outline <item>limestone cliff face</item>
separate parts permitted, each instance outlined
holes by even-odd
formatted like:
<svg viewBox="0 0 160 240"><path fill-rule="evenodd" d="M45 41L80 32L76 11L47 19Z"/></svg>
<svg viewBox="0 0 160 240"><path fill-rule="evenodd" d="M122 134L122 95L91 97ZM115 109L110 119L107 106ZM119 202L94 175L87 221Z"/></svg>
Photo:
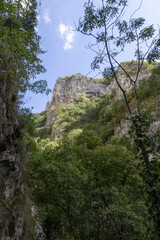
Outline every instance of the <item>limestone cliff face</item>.
<svg viewBox="0 0 160 240"><path fill-rule="evenodd" d="M1 70L0 73L0 179L0 210L0 239L20 239L23 233L24 223L24 218L23 214L16 214L16 208L13 212L13 207L12 202L14 202L17 192L21 192L23 191L21 179L20 175L22 174L20 170L21 160L20 156L16 150L15 143L16 138L19 133L19 125L17 120L14 116L12 108L13 104L12 100L13 90L10 77L8 75L5 79Z"/></svg>
<svg viewBox="0 0 160 240"><path fill-rule="evenodd" d="M46 106L46 110L48 113L46 125L48 127L54 124L54 122L56 119L56 115L54 111L54 108L60 104L62 104L66 103L70 104L74 103L74 100L81 97L90 98L93 96L99 96L105 94L110 94L111 88L108 87L106 83L101 80L103 79L96 79L88 78L79 73L76 74L69 77L61 78L57 79L55 86L53 90L52 98L51 102L48 102ZM57 133L56 135L55 130L53 125L52 130L52 136L54 137L60 135Z"/></svg>
<svg viewBox="0 0 160 240"><path fill-rule="evenodd" d="M35 233L33 228L31 204L28 199L25 181L24 166L25 157L23 153L23 142L20 136L20 130L21 128L19 123L14 105L14 90L12 82L9 73L5 78L2 70L3 67L3 70L7 68L4 63L0 70L0 240L20 240L27 239L25 240L34 239L44 239L43 232L40 230Z"/></svg>
<svg viewBox="0 0 160 240"><path fill-rule="evenodd" d="M53 90L52 98L51 102L48 102L46 107L46 111L48 111L59 104L64 103L72 103L74 99L74 98L84 96L88 98L88 97L93 96L98 96L104 94L110 94L113 88L116 89L116 95L119 96L121 95L120 89L118 87L114 79L109 83L102 81L104 79L95 79L86 77L83 75L79 73L78 73L71 76L57 79L56 83ZM124 72L121 68L118 68L117 73L118 78L120 83L125 90L127 90L131 88L131 86L130 82ZM135 74L137 66L131 62L132 63L123 63L122 65L126 71L130 73L133 77L133 79L137 78ZM144 64L138 78L139 81L144 78L148 78L151 74L151 70L149 68L147 64Z"/></svg>
<svg viewBox="0 0 160 240"><path fill-rule="evenodd" d="M118 66L117 72L117 76L120 84L123 88L124 90L128 91L133 87L129 79L122 69L119 67ZM148 79L151 74L151 69L159 65L158 64L158 63L153 64L155 65L149 65L144 63L141 69L141 70L138 75L138 81L137 79L138 84L142 79L146 78L144 79ZM125 62L120 64L122 65L122 66L125 70L131 76L133 80L136 80L137 66L134 62ZM122 93L120 89L117 85L116 81L113 80L111 83L110 88L113 89L113 88L116 89L116 97L119 98L122 96Z"/></svg>
<svg viewBox="0 0 160 240"><path fill-rule="evenodd" d="M110 95L113 91L113 89L115 90L116 98L120 98L122 95L121 91L118 87L114 79L109 83L102 79L98 79L88 78L79 73L69 77L61 78L57 79L55 86L53 90L52 98L51 102L48 102L46 106L47 116L46 127L51 127L52 125L52 137L59 136L61 136L61 134L57 133L55 128L54 127L54 123L56 120L56 114L54 110L59 104L73 104L75 99L80 97L91 98L94 96L100 96L104 94ZM118 78L121 85L125 90L129 90L132 86L130 82L124 73L122 69L118 68L117 73ZM135 63L130 62L132 63L124 63L122 64L126 71L130 73L134 79L135 77L136 79L136 67ZM139 81L144 78L148 78L151 74L151 70L149 69L148 64L144 64L142 68L142 70L139 74L139 76L138 81Z"/></svg>
<svg viewBox="0 0 160 240"><path fill-rule="evenodd" d="M92 95L101 95L107 92L108 91L108 87L103 83L97 81L91 78L88 78L79 73L76 74L69 77L57 79L55 86L53 90L52 101L51 99L50 108L51 108L61 103L72 103L74 99L82 96L88 97Z"/></svg>

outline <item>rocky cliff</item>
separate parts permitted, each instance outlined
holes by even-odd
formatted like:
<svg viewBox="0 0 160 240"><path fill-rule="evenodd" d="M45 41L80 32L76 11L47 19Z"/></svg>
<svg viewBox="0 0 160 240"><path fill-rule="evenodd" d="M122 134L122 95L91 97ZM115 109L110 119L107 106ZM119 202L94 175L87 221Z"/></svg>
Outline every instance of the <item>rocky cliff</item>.
<svg viewBox="0 0 160 240"><path fill-rule="evenodd" d="M108 92L109 94L109 89L106 85L103 79L96 79L88 78L79 73L76 74L65 78L59 78L56 82L53 92L52 99L49 107L51 108L59 104L64 103L72 103L74 100L74 98L78 98L83 96L88 98L94 95L94 96L98 96Z"/></svg>
<svg viewBox="0 0 160 240"><path fill-rule="evenodd" d="M56 114L54 110L56 106L60 105L61 104L74 104L74 101L79 98L85 98L89 99L94 96L94 97L103 95L104 94L110 94L111 88L108 87L108 83L105 83L104 79L96 79L88 78L79 73L76 74L69 77L61 78L57 79L55 86L53 90L52 98L51 102L48 102L46 106L47 116L46 127L50 127L52 124L53 126L56 119ZM56 136L58 134L54 134L55 130L56 129L52 129L52 136Z"/></svg>
<svg viewBox="0 0 160 240"><path fill-rule="evenodd" d="M122 94L116 83L113 78L109 80L103 79L95 79L86 77L79 73L68 77L62 78L57 79L56 83L54 87L51 102L48 102L46 106L47 118L46 122L45 127L49 128L52 127L52 134L51 132L52 137L61 136L62 134L57 131L54 125L57 118L57 114L55 110L58 105L65 104L66 107L75 103L77 99L83 98L86 99L90 99L98 97L104 95L104 94L109 96L114 93L115 99L121 98ZM122 69L118 68L117 71L117 75L119 79L120 84L122 85L124 89L129 90L131 89L131 85L127 78ZM157 64L149 65L145 63L142 68L142 71L140 72L138 81L140 82L143 78L148 78L151 74L151 69L158 65ZM121 63L127 72L131 74L133 78L136 77L136 69L137 67L134 61L127 63Z"/></svg>
<svg viewBox="0 0 160 240"><path fill-rule="evenodd" d="M13 80L10 75L11 74L3 75L5 69L7 73L7 65L3 64L0 69L0 240L18 240L45 239L41 228L33 221L32 212L32 204L28 197L28 193L26 185L26 177L24 169L25 155L24 143L21 134L21 127L18 119L18 115L17 111L15 107L15 91L13 85Z"/></svg>

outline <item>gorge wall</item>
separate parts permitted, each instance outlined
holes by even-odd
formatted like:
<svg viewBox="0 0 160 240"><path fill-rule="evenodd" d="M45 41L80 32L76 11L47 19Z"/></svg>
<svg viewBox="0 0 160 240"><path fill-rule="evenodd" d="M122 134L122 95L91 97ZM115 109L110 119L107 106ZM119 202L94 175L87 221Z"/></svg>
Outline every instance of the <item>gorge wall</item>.
<svg viewBox="0 0 160 240"><path fill-rule="evenodd" d="M26 185L26 175L24 166L26 158L26 153L24 147L24 142L21 135L21 126L18 119L18 115L17 110L15 106L15 90L13 86L13 80L8 72L7 76L3 75L4 69L7 70L7 65L3 64L0 69L0 240L28 240L35 239L44 240L44 235L42 229L33 219L32 206L33 205L29 199L28 191Z"/></svg>
<svg viewBox="0 0 160 240"><path fill-rule="evenodd" d="M29 240L33 239L40 240L44 240L45 236L39 223L34 221L33 215L36 211L29 197L26 181L27 177L25 171L26 152L21 131L22 125L18 119L18 115L15 103L15 90L10 75L4 76L2 69L0 69L0 240ZM105 133L104 140L106 141L107 137L112 135L121 131L126 132L129 124L124 121L118 122L117 128L115 129L112 121L110 121L110 108L112 102L121 97L121 93L114 80L98 79L88 78L79 73L68 77L58 79L53 90L52 101L47 103L46 110L42 113L35 115L39 125L37 131L46 133L48 131L47 137L58 138L65 134L66 129L75 129L81 131L81 126L84 127L84 123L87 119L88 122L86 126L87 129L92 128L93 130L97 127L97 132L102 134ZM120 81L125 89L131 89L131 84L119 68L117 72ZM100 114L105 116L97 120L97 106L103 98L109 98L108 105L103 107L100 111ZM139 76L139 81L150 76L151 72L150 65L144 64L142 71ZM135 76L135 63L124 63L124 67ZM7 67L4 63L3 70Z"/></svg>
<svg viewBox="0 0 160 240"><path fill-rule="evenodd" d="M62 78L57 79L53 92L51 102L47 102L46 109L47 117L45 125L46 128L52 128L51 134L52 138L57 137L61 137L63 134L63 132L60 132L56 129L55 124L57 117L57 111L56 113L57 106L64 105L64 107L72 106L78 99L82 98L87 100L88 99L92 100L94 97L94 100L99 97L104 95L109 96L114 94L114 99L120 99L122 95L121 91L118 87L115 81L111 79L109 80L104 79L100 78L101 79L95 79L83 76L83 75L79 73L68 77ZM124 73L122 69L118 68L117 71L117 75L120 83L126 91L130 90L132 86L130 82ZM147 79L151 74L151 69L158 65L157 63L151 66L146 63L143 66L138 79L139 83L143 78ZM122 65L128 73L132 74L132 77L136 78L136 69L137 67L134 61L127 63L122 63ZM124 125L123 126L124 132L128 129L128 125L124 122L120 124ZM119 131L118 129L117 127L117 131Z"/></svg>
<svg viewBox="0 0 160 240"><path fill-rule="evenodd" d="M53 90L52 98L51 102L48 102L46 106L47 118L46 123L46 127L50 127L52 124L52 137L61 136L61 133L58 133L54 127L54 123L56 119L56 114L54 110L55 110L56 106L60 105L61 104L73 105L75 103L76 99L82 98L87 99L89 99L93 97L98 97L104 94L110 94L111 90L112 89L108 87L106 83L102 81L104 79L96 79L88 78L79 73L69 77L57 79L55 86Z"/></svg>

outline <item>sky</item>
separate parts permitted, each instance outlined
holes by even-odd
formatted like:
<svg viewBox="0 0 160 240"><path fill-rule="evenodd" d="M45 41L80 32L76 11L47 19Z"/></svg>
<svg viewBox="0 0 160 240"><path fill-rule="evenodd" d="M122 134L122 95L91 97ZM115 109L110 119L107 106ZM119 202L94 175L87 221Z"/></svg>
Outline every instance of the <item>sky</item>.
<svg viewBox="0 0 160 240"><path fill-rule="evenodd" d="M92 40L78 32L74 31L75 27L75 23L77 24L80 17L82 17L84 12L84 4L86 0L41 0L41 5L39 8L38 22L39 22L37 30L39 35L41 36L41 45L42 49L48 51L40 57L43 61L43 65L44 65L47 71L43 74L38 75L36 80L47 80L48 84L48 87L52 90L58 78L72 75L76 73L80 73L87 75L90 71L90 64L94 56L93 52L86 48L89 42L92 42ZM135 16L140 17L145 17L147 25L154 24L156 28L160 23L160 17L159 13L160 5L160 0L143 0L141 8L136 14ZM25 99L25 107L33 108L32 112L37 113L45 110L46 103L51 100L52 94L51 92L48 96L39 94L27 93ZM133 12L140 4L141 0L128 0L128 8L126 15L130 16ZM120 61L125 61L132 60L133 57L130 55L130 51L127 51ZM89 76L94 77L96 73L92 72ZM100 0L93 1L98 4Z"/></svg>

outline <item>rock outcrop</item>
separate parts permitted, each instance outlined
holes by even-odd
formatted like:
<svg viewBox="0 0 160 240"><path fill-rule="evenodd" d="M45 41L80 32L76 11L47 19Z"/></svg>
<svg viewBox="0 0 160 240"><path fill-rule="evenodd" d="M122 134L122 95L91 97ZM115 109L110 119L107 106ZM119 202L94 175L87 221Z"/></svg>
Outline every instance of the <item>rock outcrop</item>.
<svg viewBox="0 0 160 240"><path fill-rule="evenodd" d="M95 79L86 77L79 73L76 74L69 77L61 78L57 79L56 83L54 87L51 102L48 102L46 106L47 117L46 126L48 128L52 127L52 137L61 136L61 134L57 133L54 127L54 123L56 120L56 114L54 110L59 104L73 104L77 98L90 98L103 95L103 94L110 95L113 93L113 88L117 98L121 98L122 94L121 90L118 88L117 84L113 79L109 82L108 80L102 79ZM132 86L130 82L122 69L118 67L117 74L118 78L121 85L126 90L130 90ZM137 66L136 66L135 62L130 62L128 63L122 63L122 65L127 72L130 73L133 78L136 78L136 70ZM143 65L141 72L140 71L138 81L142 80L143 78L147 78L151 75L151 65L146 64ZM154 68L153 64L152 68Z"/></svg>
<svg viewBox="0 0 160 240"><path fill-rule="evenodd" d="M83 75L79 73L76 74L69 77L61 78L57 79L55 86L53 90L52 98L51 102L48 102L46 106L47 116L46 127L50 127L53 126L52 129L52 137L58 136L62 136L57 133L54 132L56 132L53 125L56 119L56 115L54 111L55 107L59 105L59 104L63 104L67 103L69 104L73 104L75 100L82 97L85 98L90 98L94 96L99 96L105 94L110 94L111 89L108 87L106 83L102 81L104 79L98 79L88 78Z"/></svg>
<svg viewBox="0 0 160 240"><path fill-rule="evenodd" d="M55 86L53 90L52 101L51 99L50 107L52 107L62 103L72 103L74 99L74 98L78 98L83 96L86 97L94 96L98 96L103 94L109 93L109 89L105 84L100 81L99 81L96 79L88 78L79 73L76 74L69 77L63 78L59 78L56 82Z"/></svg>

